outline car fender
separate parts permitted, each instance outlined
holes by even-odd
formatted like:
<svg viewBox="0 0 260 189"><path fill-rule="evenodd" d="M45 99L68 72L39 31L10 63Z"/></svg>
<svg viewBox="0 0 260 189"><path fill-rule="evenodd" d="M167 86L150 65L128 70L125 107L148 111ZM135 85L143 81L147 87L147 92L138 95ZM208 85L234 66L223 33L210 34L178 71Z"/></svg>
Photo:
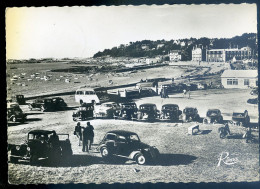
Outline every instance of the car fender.
<svg viewBox="0 0 260 189"><path fill-rule="evenodd" d="M135 151L131 152L131 154L129 156L130 159L134 159L134 157L138 154L142 154L141 151Z"/></svg>

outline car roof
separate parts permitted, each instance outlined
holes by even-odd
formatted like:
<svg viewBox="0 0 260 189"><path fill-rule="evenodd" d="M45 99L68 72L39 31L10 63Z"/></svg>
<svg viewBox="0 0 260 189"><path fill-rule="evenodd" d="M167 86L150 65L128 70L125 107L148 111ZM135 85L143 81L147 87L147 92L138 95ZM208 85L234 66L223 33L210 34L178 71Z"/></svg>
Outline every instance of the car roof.
<svg viewBox="0 0 260 189"><path fill-rule="evenodd" d="M29 134L51 134L56 132L53 130L33 130L28 133Z"/></svg>
<svg viewBox="0 0 260 189"><path fill-rule="evenodd" d="M116 104L116 102L107 102L105 103L101 103L104 104Z"/></svg>
<svg viewBox="0 0 260 189"><path fill-rule="evenodd" d="M162 107L169 106L175 106L175 107L179 105L176 104L166 104L162 105Z"/></svg>
<svg viewBox="0 0 260 189"><path fill-rule="evenodd" d="M143 105L148 106L153 106L157 104L149 103L143 103L145 104L141 104L140 106L145 106Z"/></svg>
<svg viewBox="0 0 260 189"><path fill-rule="evenodd" d="M185 107L185 109L197 109L194 107Z"/></svg>
<svg viewBox="0 0 260 189"><path fill-rule="evenodd" d="M137 104L134 102L128 102L124 103L121 103L121 105L126 105Z"/></svg>
<svg viewBox="0 0 260 189"><path fill-rule="evenodd" d="M136 133L130 131L120 130L114 130L107 132L108 133L106 134L111 133L119 135L123 135L124 136L136 134Z"/></svg>
<svg viewBox="0 0 260 189"><path fill-rule="evenodd" d="M208 109L208 111L221 111L218 109Z"/></svg>
<svg viewBox="0 0 260 189"><path fill-rule="evenodd" d="M76 90L77 91L94 91L94 89L92 88L83 87Z"/></svg>

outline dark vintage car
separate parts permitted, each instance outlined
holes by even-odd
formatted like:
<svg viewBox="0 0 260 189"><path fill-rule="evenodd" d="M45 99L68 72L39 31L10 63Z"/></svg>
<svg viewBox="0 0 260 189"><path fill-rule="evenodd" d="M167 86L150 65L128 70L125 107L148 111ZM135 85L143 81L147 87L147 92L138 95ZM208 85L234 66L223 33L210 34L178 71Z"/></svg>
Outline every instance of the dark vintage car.
<svg viewBox="0 0 260 189"><path fill-rule="evenodd" d="M113 131L107 132L103 139L100 143L97 149L101 154L102 157L108 160L116 156L121 157L132 160L141 165L149 163L155 162L159 155L159 151L156 147L147 145L147 144L141 142L137 134L136 133L122 130L115 130Z"/></svg>
<svg viewBox="0 0 260 189"><path fill-rule="evenodd" d="M160 118L161 119L165 120L178 121L182 112L183 111L179 110L179 106L176 104L164 104L162 107L161 111Z"/></svg>
<svg viewBox="0 0 260 189"><path fill-rule="evenodd" d="M121 103L120 105L120 109L116 111L115 115L116 115L117 118L126 119L128 119L129 120L137 117L137 111L138 111L136 103L132 102L129 102L125 103Z"/></svg>
<svg viewBox="0 0 260 189"><path fill-rule="evenodd" d="M249 104L257 105L258 103L258 98L251 98L253 99L248 99L247 102Z"/></svg>
<svg viewBox="0 0 260 189"><path fill-rule="evenodd" d="M47 158L52 161L52 162L57 163L63 159L69 158L72 154L71 144L69 138L69 134L58 134L53 130L33 130L28 133L27 139L25 143L20 145L10 144L8 146L8 150L11 151L10 156L10 161L14 163L16 163L20 160L24 160L28 161L32 164L36 164L40 157L41 158Z"/></svg>
<svg viewBox="0 0 260 189"><path fill-rule="evenodd" d="M232 117L232 121L229 122L236 125L238 125L248 127L250 123L250 118L248 114L248 111L246 110L243 112L233 112Z"/></svg>
<svg viewBox="0 0 260 189"><path fill-rule="evenodd" d="M137 120L153 120L157 119L159 115L159 111L157 109L156 105L151 103L145 103L147 104L142 104L140 105L138 110L137 113Z"/></svg>
<svg viewBox="0 0 260 189"><path fill-rule="evenodd" d="M190 91L194 91L198 89L198 88L197 84L189 83L188 84L187 82L186 87L187 85L186 90Z"/></svg>
<svg viewBox="0 0 260 189"><path fill-rule="evenodd" d="M39 98L35 99L32 103L28 104L29 110L38 109L42 111L52 111L61 110L67 107L67 105L62 98L58 97L53 97L55 98Z"/></svg>
<svg viewBox="0 0 260 189"><path fill-rule="evenodd" d="M203 123L223 123L223 116L221 115L221 111L218 109L209 109L206 114L206 118L204 118Z"/></svg>
<svg viewBox="0 0 260 189"><path fill-rule="evenodd" d="M8 121L17 122L21 122L21 123L25 122L27 115L24 113L23 112L19 106L19 105L15 103L11 103L7 108L7 117Z"/></svg>
<svg viewBox="0 0 260 189"><path fill-rule="evenodd" d="M72 118L73 116L73 121L80 121L80 120L82 121L92 119L93 117L94 106L93 103L83 103L79 108L77 111L78 112L73 112Z"/></svg>
<svg viewBox="0 0 260 189"><path fill-rule="evenodd" d="M26 103L24 96L25 95L17 95L14 97L14 101L15 101L20 105L25 105Z"/></svg>
<svg viewBox="0 0 260 189"><path fill-rule="evenodd" d="M182 117L182 121L185 122L195 121L199 122L200 120L200 116L199 116L197 108L191 107L187 107L183 110Z"/></svg>

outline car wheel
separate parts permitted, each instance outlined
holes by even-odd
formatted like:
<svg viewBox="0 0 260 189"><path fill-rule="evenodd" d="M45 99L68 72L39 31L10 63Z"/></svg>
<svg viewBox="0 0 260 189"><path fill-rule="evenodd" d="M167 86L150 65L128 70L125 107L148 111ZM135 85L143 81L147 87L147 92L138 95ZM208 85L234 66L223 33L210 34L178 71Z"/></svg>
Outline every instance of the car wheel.
<svg viewBox="0 0 260 189"><path fill-rule="evenodd" d="M110 155L110 153L107 147L102 147L104 148L101 148L100 152L102 157L104 158L108 158Z"/></svg>
<svg viewBox="0 0 260 189"><path fill-rule="evenodd" d="M30 156L30 163L31 165L36 164L36 163L38 159L38 157L36 155L32 154Z"/></svg>
<svg viewBox="0 0 260 189"><path fill-rule="evenodd" d="M225 138L224 132L223 134L221 131L220 136L220 138L223 139Z"/></svg>
<svg viewBox="0 0 260 189"><path fill-rule="evenodd" d="M15 116L12 118L13 123L14 122L18 121L17 120Z"/></svg>
<svg viewBox="0 0 260 189"><path fill-rule="evenodd" d="M146 163L146 159L144 155L142 154L138 154L135 159L136 163L140 165L144 165Z"/></svg>
<svg viewBox="0 0 260 189"><path fill-rule="evenodd" d="M18 158L16 157L10 157L10 162L13 163L18 163Z"/></svg>

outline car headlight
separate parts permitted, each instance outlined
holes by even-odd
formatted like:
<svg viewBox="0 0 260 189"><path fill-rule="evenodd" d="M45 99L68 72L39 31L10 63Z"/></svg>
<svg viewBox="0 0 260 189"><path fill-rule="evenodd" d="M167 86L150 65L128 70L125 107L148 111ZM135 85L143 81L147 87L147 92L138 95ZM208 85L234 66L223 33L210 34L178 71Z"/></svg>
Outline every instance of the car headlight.
<svg viewBox="0 0 260 189"><path fill-rule="evenodd" d="M30 151L30 147L27 147L27 151Z"/></svg>
<svg viewBox="0 0 260 189"><path fill-rule="evenodd" d="M20 150L20 146L16 146L16 150L19 151Z"/></svg>

